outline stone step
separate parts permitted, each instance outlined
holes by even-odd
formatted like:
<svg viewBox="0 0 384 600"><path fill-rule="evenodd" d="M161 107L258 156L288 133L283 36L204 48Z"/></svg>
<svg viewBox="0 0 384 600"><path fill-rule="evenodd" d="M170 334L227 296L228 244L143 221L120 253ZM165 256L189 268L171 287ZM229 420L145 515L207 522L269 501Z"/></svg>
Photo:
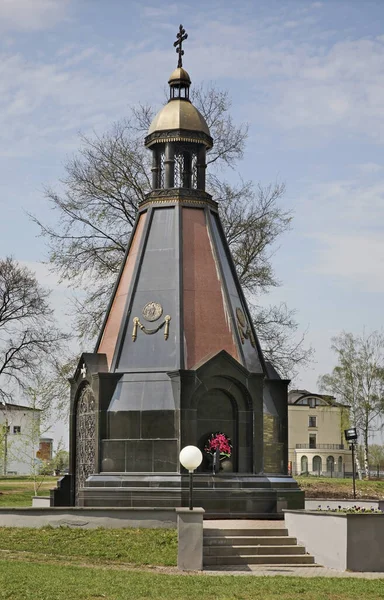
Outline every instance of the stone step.
<svg viewBox="0 0 384 600"><path fill-rule="evenodd" d="M282 565L286 566L295 565L309 565L314 564L314 557L306 554L302 555L256 555L244 554L240 555L232 554L233 555L221 556L204 556L204 565L214 565L218 566L225 565L229 565L233 566L238 565L256 564L269 565Z"/></svg>
<svg viewBox="0 0 384 600"><path fill-rule="evenodd" d="M235 555L239 556L246 555L266 555L270 556L281 555L305 555L305 547L296 545L286 546L243 546L205 546L203 552L205 557L212 556L216 556L218 557Z"/></svg>
<svg viewBox="0 0 384 600"><path fill-rule="evenodd" d="M204 531L204 546L211 546L250 545L254 546L263 545L272 546L281 545L287 546L289 545L297 545L297 539L293 537L285 536L237 536L233 535L223 536L206 536Z"/></svg>
<svg viewBox="0 0 384 600"><path fill-rule="evenodd" d="M288 530L284 528L267 528L263 529L253 528L224 529L212 528L204 528L204 537L216 537L239 536L249 537L252 536L262 537L271 536L288 536Z"/></svg>

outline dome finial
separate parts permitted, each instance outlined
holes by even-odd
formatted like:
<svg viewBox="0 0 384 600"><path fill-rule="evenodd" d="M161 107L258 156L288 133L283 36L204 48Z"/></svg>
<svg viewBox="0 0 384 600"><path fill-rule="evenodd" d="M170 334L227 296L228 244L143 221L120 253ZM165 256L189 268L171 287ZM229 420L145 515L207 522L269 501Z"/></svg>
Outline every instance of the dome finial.
<svg viewBox="0 0 384 600"><path fill-rule="evenodd" d="M182 48L182 42L186 40L188 37L188 35L182 25L181 23L179 27L179 31L177 34L177 39L174 43L174 47L176 48L176 53L178 53L178 63L177 67L182 69L182 56L184 55L184 51Z"/></svg>

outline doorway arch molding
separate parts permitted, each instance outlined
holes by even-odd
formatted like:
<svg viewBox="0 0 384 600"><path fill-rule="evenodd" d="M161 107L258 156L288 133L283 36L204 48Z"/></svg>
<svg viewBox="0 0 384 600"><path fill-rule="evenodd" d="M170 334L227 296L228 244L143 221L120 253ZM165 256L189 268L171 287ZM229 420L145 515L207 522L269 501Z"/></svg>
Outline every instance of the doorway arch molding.
<svg viewBox="0 0 384 600"><path fill-rule="evenodd" d="M191 400L191 408L196 410L201 399L209 390L217 389L233 398L239 411L248 411L253 409L252 399L248 390L242 382L230 376L224 375L216 375L203 380L195 390Z"/></svg>
<svg viewBox="0 0 384 600"><path fill-rule="evenodd" d="M214 375L201 381L191 398L190 408L195 420L195 444L202 446L211 433L221 431L231 438L233 448L231 460L231 467L234 473L245 472L251 473L253 468L253 443L254 415L252 399L248 390L241 382L230 376L222 375ZM207 466L205 461L203 469L207 470ZM224 407L220 411L220 405Z"/></svg>

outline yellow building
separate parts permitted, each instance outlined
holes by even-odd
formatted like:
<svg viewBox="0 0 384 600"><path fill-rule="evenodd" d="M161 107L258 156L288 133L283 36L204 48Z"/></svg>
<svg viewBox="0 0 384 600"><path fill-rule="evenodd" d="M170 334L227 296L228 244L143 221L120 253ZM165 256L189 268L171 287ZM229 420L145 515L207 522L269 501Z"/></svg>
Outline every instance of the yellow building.
<svg viewBox="0 0 384 600"><path fill-rule="evenodd" d="M349 407L336 402L334 397L322 395L304 390L291 390L288 395L288 429L289 463L293 475L305 474L341 477L343 474L352 472L351 452L344 439L344 429L348 423L348 413Z"/></svg>

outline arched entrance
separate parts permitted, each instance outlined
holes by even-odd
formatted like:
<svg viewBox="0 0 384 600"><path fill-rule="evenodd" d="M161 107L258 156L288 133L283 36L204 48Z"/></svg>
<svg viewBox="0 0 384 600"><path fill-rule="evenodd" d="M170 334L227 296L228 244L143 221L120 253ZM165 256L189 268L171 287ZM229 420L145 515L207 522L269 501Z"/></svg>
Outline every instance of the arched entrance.
<svg viewBox="0 0 384 600"><path fill-rule="evenodd" d="M307 474L308 472L308 459L305 455L301 457L301 474Z"/></svg>
<svg viewBox="0 0 384 600"><path fill-rule="evenodd" d="M312 471L319 475L321 475L322 467L322 458L319 456L317 455L313 457L312 464Z"/></svg>
<svg viewBox="0 0 384 600"><path fill-rule="evenodd" d="M76 408L76 460L75 483L75 504L78 505L78 498L79 490L83 487L88 476L95 471L95 466L96 421L95 406L95 399L91 387L87 385L81 389Z"/></svg>
<svg viewBox="0 0 384 600"><path fill-rule="evenodd" d="M326 469L328 473L329 472L333 474L334 470L335 461L333 456L328 456L327 459L327 465Z"/></svg>
<svg viewBox="0 0 384 600"><path fill-rule="evenodd" d="M238 427L237 408L234 399L224 391L219 389L212 389L200 398L197 408L197 435L198 445L203 453L204 458L200 471L212 471L212 464L210 461L210 457L204 454L204 448L208 440L212 433L221 432L231 439L232 445L232 454L228 466L228 470L233 471L237 471L237 447Z"/></svg>

